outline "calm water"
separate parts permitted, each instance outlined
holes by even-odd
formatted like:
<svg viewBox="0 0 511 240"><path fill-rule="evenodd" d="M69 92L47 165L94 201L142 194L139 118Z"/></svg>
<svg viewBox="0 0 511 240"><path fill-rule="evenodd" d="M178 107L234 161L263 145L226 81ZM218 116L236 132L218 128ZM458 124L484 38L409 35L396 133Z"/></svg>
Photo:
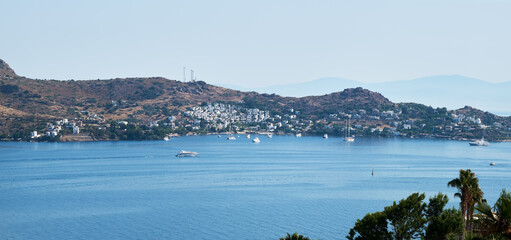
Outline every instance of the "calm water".
<svg viewBox="0 0 511 240"><path fill-rule="evenodd" d="M494 143L489 147L470 147L467 142L435 140L383 139L358 139L353 143L346 144L337 138L275 136L271 139L260 135L261 143L256 145L243 136L232 142L212 135L174 138L170 141L65 143L0 143L0 233L3 239L275 239L296 231L315 239L343 239L358 217L362 218L366 213L381 210L393 201L403 198L414 192L425 192L429 197L440 191L449 195L451 206L460 203L451 196L456 191L446 187L447 182L457 176L460 168L475 170L486 197L492 205L503 188L511 189L511 143ZM173 156L182 149L200 152L199 158L177 158ZM493 161L498 165L488 166ZM370 176L373 168L376 175Z"/></svg>

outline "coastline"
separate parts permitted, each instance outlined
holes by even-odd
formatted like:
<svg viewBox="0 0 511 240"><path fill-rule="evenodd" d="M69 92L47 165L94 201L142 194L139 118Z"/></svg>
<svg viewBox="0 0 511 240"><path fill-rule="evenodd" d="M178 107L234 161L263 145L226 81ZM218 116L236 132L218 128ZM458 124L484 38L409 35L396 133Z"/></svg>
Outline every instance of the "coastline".
<svg viewBox="0 0 511 240"><path fill-rule="evenodd" d="M60 136L59 140L53 141L35 141L32 139L28 140L18 139L0 139L0 142L91 142L114 141L153 141L164 140L163 138L159 139L147 139L141 140L135 139L131 140L111 139L99 139L95 138L92 134L86 133L79 134L69 134ZM291 136L296 135L293 133L285 133L263 132L221 132L197 133L189 132L189 133L182 135L176 133L168 134L169 137L203 136L214 135L245 135L249 134L260 135ZM420 136L418 137L414 136L408 137L410 136L357 136L357 138L397 138L420 139L438 139L454 141L470 141L479 140L476 138L471 139L467 138L453 138L446 136ZM315 134L309 135L305 133L303 136L312 137L322 137L324 134ZM505 139L501 140L493 140L489 142L511 142L511 139ZM330 137L345 137L343 136L336 136L334 135Z"/></svg>

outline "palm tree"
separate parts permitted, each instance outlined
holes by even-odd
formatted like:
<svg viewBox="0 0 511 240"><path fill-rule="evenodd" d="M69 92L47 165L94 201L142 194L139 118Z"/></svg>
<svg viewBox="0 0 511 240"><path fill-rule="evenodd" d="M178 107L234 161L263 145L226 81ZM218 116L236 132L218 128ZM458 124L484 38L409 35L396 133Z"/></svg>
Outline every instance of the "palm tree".
<svg viewBox="0 0 511 240"><path fill-rule="evenodd" d="M477 204L476 208L481 214L480 220L478 219L481 229L481 233L486 236L493 235L494 237L497 236L505 237L511 240L511 194L503 190L499 198L492 209L486 201L483 201Z"/></svg>
<svg viewBox="0 0 511 240"><path fill-rule="evenodd" d="M447 183L449 187L453 187L458 189L458 192L453 195L461 199L460 206L466 230L470 230L470 225L465 223L469 220L473 220L473 211L475 203L480 201L482 199L483 193L480 188L478 183L478 179L473 172L469 169L465 170L461 169L460 172L459 178L456 178ZM460 239L464 239L464 232L460 238Z"/></svg>
<svg viewBox="0 0 511 240"><path fill-rule="evenodd" d="M311 239L302 235L300 235L296 232L292 235L291 236L288 232L286 236L287 237L281 238L278 239L280 240L309 240Z"/></svg>

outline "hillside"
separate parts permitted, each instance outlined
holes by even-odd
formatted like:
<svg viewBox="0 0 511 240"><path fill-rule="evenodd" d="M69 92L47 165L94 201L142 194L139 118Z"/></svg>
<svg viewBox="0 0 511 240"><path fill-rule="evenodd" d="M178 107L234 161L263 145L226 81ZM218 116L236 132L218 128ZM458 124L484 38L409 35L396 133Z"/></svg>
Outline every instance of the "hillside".
<svg viewBox="0 0 511 240"><path fill-rule="evenodd" d="M178 113L190 107L213 102L229 102L240 103L248 107L260 107L280 114L287 109L295 109L304 113L320 115L351 108L389 106L394 105L380 94L361 89L355 89L319 96L301 98L283 97L277 95L261 94L254 92L243 92L215 86L206 83L202 81L192 82L182 82L159 77L143 78L132 78L101 80L67 81L31 79L19 76L2 60L2 75L0 82L0 94L1 118L0 133L12 132L14 126L18 130L22 129L16 122L30 125L26 120L40 119L67 118L71 119L80 117L82 111L94 112L110 120L128 119L137 122L146 122L165 119L169 115Z"/></svg>
<svg viewBox="0 0 511 240"><path fill-rule="evenodd" d="M10 67L6 62L1 59L0 60L0 78L10 78L17 77L17 76L14 71L14 70L10 68Z"/></svg>
<svg viewBox="0 0 511 240"><path fill-rule="evenodd" d="M50 122L60 119L69 119L90 124L85 126L92 132L97 128L104 129L110 121L121 120L136 124L147 125L152 122L165 121L172 115L178 120L173 130L185 133L192 131L208 132L210 128L217 131L237 122L236 118L219 120L212 119L203 124L200 119L184 115L186 111L199 106L206 106L212 103L222 103L232 107L239 108L239 112L254 111L266 111L265 119L271 116L294 116L289 118L294 122L272 120L264 125L249 122L245 120L246 127L254 125L261 129L266 129L278 123L282 132L309 131L313 134L319 134L327 129L337 129L332 134L341 134L344 119L348 116L353 116L367 129L378 126L389 126L390 123L407 119L422 119L428 124L440 121L433 118L443 118L442 124L449 124L451 117L447 117L448 112L418 104L395 104L379 93L361 88L349 88L342 91L319 96L293 97L284 97L274 94L261 94L254 92L244 92L216 86L200 81L184 82L157 77L145 78L122 78L103 80L64 81L31 79L17 75L5 62L0 60L0 138L13 139L24 139L33 130L43 131ZM487 125L497 122L503 127L511 125L510 118L503 118L486 112L462 109L459 114L466 114L483 119ZM323 130L312 124L313 120L326 125ZM485 133L480 131L475 134L465 134L461 136L475 136ZM504 135L497 134L499 139L505 139ZM375 111L377 115L364 114ZM194 128L192 123L202 123ZM389 128L393 132L397 132L397 128ZM379 112L385 115L379 116Z"/></svg>

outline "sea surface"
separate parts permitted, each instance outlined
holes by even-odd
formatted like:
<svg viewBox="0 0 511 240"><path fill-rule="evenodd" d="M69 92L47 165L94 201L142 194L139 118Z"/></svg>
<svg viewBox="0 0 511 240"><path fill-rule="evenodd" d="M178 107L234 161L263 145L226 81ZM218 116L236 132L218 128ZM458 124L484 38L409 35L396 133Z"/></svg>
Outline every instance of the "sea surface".
<svg viewBox="0 0 511 240"><path fill-rule="evenodd" d="M456 190L447 187L447 182L458 176L460 169L472 169L478 176L485 197L492 206L503 188L511 189L511 143L493 143L488 147L470 147L467 142L429 139L373 138L358 138L352 143L345 143L339 138L275 136L271 139L260 135L261 142L257 145L242 135L233 141L215 135L173 138L169 141L148 141L45 143L0 142L0 239L278 239L288 233L298 232L313 239L344 239L356 220L369 212L380 211L386 206L415 192L425 192L428 198L439 192L447 193L450 199L449 206L458 206L459 200L452 197ZM201 153L197 158L178 158L174 156L181 150L188 150Z"/></svg>

